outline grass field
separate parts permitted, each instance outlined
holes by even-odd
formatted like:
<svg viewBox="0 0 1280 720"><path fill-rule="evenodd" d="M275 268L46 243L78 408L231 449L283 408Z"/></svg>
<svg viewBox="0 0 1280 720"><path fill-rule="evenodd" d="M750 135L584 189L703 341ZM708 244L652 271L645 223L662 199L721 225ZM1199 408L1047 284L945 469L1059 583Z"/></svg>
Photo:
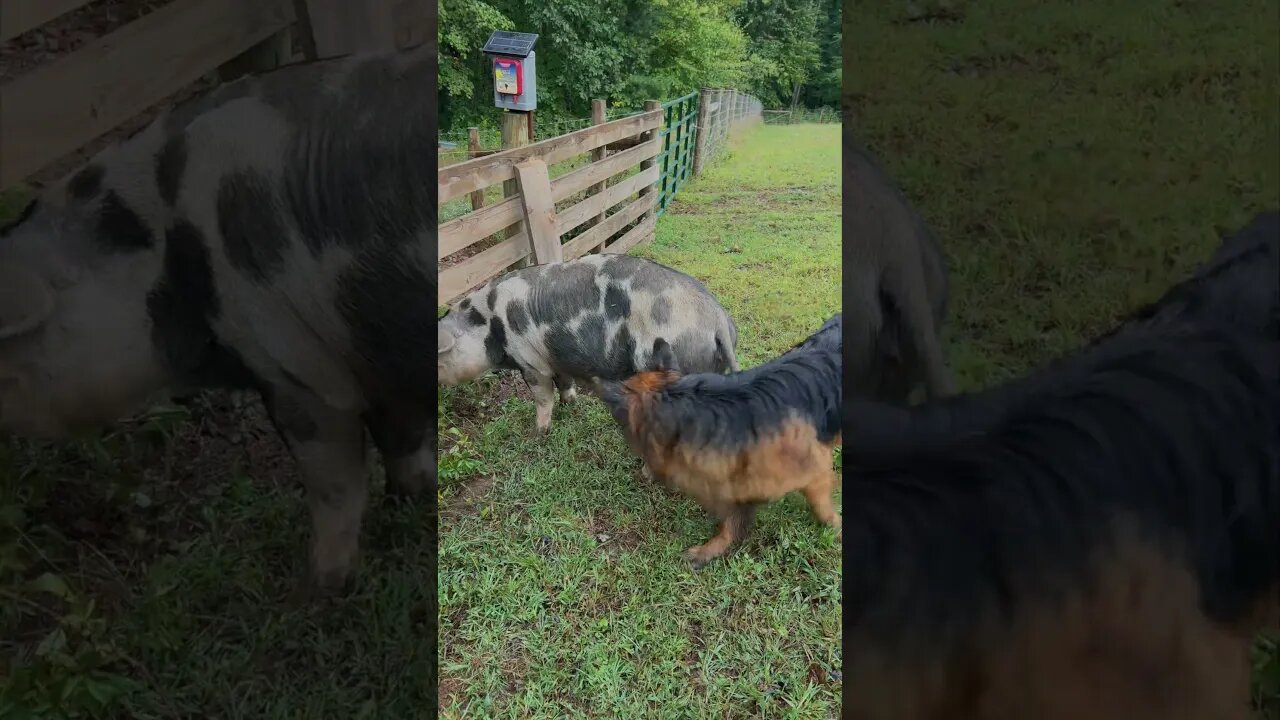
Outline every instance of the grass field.
<svg viewBox="0 0 1280 720"><path fill-rule="evenodd" d="M1276 0L1213 3L1089 0L1057 4L1026 0L970 1L919 3L934 19L907 18L908 3L856 3L844 30L852 68L843 78L855 110L855 130L881 157L943 241L951 263L952 301L946 336L961 382L970 389L990 384L1073 348L1114 323L1118 314L1156 297L1215 249L1218 233L1242 225L1254 212L1280 205L1280 27ZM1280 717L1280 663L1274 642L1263 639L1257 646L1256 700L1270 718Z"/></svg>
<svg viewBox="0 0 1280 720"><path fill-rule="evenodd" d="M801 498L794 496L760 512L756 530L741 552L694 574L679 553L714 532L714 524L693 502L638 479L638 464L600 403L589 395L568 406L557 404L549 438L532 438L534 408L521 380L492 376L475 384L442 391L441 432L454 438L441 460L440 602L441 704L444 718L642 717L647 718L835 718L840 690L840 550L832 532L815 524ZM745 367L765 361L812 332L840 306L839 125L762 126L744 133L726 157L685 186L658 225L655 243L638 252L703 279L739 323L739 357Z"/></svg>

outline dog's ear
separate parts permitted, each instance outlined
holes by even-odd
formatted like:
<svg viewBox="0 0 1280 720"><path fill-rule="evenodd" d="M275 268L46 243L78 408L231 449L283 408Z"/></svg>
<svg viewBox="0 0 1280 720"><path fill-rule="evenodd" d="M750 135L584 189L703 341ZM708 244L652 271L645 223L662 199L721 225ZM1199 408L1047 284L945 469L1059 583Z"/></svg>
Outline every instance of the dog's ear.
<svg viewBox="0 0 1280 720"><path fill-rule="evenodd" d="M651 371L668 372L666 371L678 372L676 360L673 349L666 340L660 337L654 340L652 351L648 364L647 369Z"/></svg>
<svg viewBox="0 0 1280 720"><path fill-rule="evenodd" d="M593 393L611 410L626 403L623 397L623 387L621 383L614 381L604 381L599 378L592 378L592 383Z"/></svg>

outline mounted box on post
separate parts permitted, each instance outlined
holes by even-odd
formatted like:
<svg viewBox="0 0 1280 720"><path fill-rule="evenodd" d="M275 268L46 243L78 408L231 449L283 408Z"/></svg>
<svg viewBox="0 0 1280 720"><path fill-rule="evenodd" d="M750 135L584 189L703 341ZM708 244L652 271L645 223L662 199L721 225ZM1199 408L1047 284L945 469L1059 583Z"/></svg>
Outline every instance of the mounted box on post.
<svg viewBox="0 0 1280 720"><path fill-rule="evenodd" d="M494 100L497 108L526 112L536 111L537 95L534 45L538 34L504 31L494 31L483 48L484 53L491 56L494 79Z"/></svg>

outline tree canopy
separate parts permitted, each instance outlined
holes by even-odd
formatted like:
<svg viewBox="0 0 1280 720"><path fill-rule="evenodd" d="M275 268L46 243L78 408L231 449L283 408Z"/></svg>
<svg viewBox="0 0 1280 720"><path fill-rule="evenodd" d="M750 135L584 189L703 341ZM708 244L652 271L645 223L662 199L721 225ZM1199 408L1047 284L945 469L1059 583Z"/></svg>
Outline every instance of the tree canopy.
<svg viewBox="0 0 1280 720"><path fill-rule="evenodd" d="M703 86L737 87L758 97L766 107L835 105L840 93L840 0L521 0L441 0L439 4L439 94L441 129L494 124L497 116L492 104L489 61L480 50L494 29L537 33L538 116L554 118L590 116L590 99L603 98L617 108L638 108L646 99L670 99Z"/></svg>

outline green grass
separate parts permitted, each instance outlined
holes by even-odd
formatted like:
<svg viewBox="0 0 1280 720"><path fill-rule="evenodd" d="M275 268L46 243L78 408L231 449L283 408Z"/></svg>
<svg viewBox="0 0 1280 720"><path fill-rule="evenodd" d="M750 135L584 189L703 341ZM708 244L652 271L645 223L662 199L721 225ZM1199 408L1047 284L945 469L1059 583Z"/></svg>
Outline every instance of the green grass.
<svg viewBox="0 0 1280 720"><path fill-rule="evenodd" d="M950 22L903 23L908 3L856 3L845 25L853 68L843 77L856 109L855 129L884 162L942 240L951 264L952 303L947 328L949 353L965 388L987 386L1068 351L1115 323L1118 315L1156 297L1214 250L1218 231L1239 227L1256 211L1276 207L1280 193L1280 47L1275 0L1250 0L1228 3L1086 0L1059 4L1028 0L952 1ZM1280 657L1273 642L1258 642L1255 698L1269 718L1280 718Z"/></svg>
<svg viewBox="0 0 1280 720"><path fill-rule="evenodd" d="M441 702L444 718L644 717L649 718L835 718L840 704L840 550L832 532L815 524L801 498L792 496L760 512L755 531L739 553L695 573L681 560L680 551L714 533L713 522L694 502L639 480L638 464L600 403L587 395L571 406L557 405L549 438L532 439L533 405L515 380L493 378L442 392L441 431L457 430L441 461L442 509L440 542ZM740 329L739 356L745 366L756 365L813 332L840 304L839 125L759 127L744 134L722 159L684 187L658 225L655 243L637 252L703 279L733 315Z"/></svg>

